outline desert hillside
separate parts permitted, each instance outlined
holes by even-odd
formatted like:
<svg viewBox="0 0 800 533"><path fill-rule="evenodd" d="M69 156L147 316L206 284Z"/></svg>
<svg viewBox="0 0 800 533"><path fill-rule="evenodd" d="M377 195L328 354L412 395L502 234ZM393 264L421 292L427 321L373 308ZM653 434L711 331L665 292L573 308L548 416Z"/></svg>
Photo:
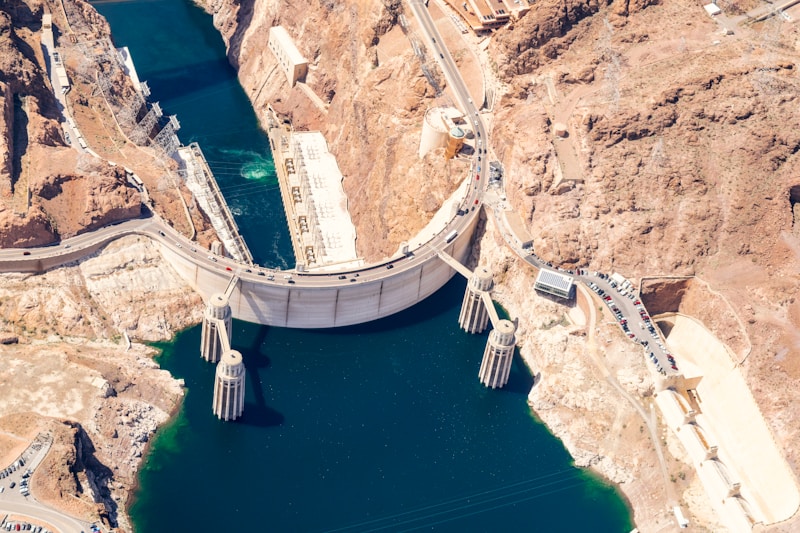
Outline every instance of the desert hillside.
<svg viewBox="0 0 800 533"><path fill-rule="evenodd" d="M701 320L729 348L795 477L800 456L800 412L795 391L800 387L800 301L797 296L800 267L800 179L797 175L800 140L798 12L753 23L746 14L767 4L760 0L728 0L722 16L711 19L697 0L537 0L527 14L489 35L460 35L441 2L430 0L430 10L472 89L490 87L492 96L483 118L491 125L490 157L503 163L508 202L529 226L537 255L557 265L620 273L642 285L642 297L652 314L677 311ZM469 160L444 161L439 151L417 158L422 117L429 107L453 103L435 61L423 47L430 80L412 46L416 24L402 1L197 0L215 17L243 86L259 114L270 104L300 129L322 130L343 172L360 254L371 260L388 255L429 221L469 168ZM122 332L143 339L163 338L198 319L201 302L169 268L149 241L133 238L113 244L87 261L38 276L6 275L0 281L4 361L14 361L12 380L53 371L81 382L81 391L55 390L76 401L31 405L8 390L0 426L11 435L0 451L9 458L44 425L53 434L57 453L47 470L54 482L34 480L55 506L100 480L102 510L112 522L126 524L122 505L149 436L180 400L180 386L155 368L141 346L128 350ZM202 243L214 237L186 190L171 177L172 165L155 151L131 142L129 124L116 120L135 90L105 54L110 28L86 0L30 0L0 4L0 247L41 245L139 213L141 199L119 168L71 148L64 137L40 42L41 17L46 8L65 32L64 59L75 75L67 104L97 153L134 168L147 186L155 210L188 235L196 231ZM653 491L669 475L699 530L720 530L673 437L653 446L634 406L617 395L623 390L645 405L652 403L653 383L640 353L603 317L541 297L531 290L531 270L504 247L490 214L476 242L474 261L490 265L496 277L495 297L520 321L519 350L541 379L529 401L581 465L591 466L622 486L642 531L668 531L674 523L661 496ZM268 28L281 23L311 63L306 83L290 89L267 44ZM87 493L77 505L88 515L99 513ZM657 469L661 446L670 452L668 472ZM566 136L555 136L556 124L565 126ZM796 529L797 516L780 531ZM112 83L104 87L95 70Z"/></svg>
<svg viewBox="0 0 800 533"><path fill-rule="evenodd" d="M322 130L342 171L351 215L356 226L358 252L369 260L393 254L401 243L418 233L462 180L469 168L468 162L455 160L448 162L437 151L420 160L417 154L423 115L428 108L451 102L445 93L439 96L423 74L421 66L399 24L404 8L400 0L340 3L314 0L304 3L275 0L234 2L213 0L200 3L214 14L216 23L228 43L231 62L239 69L239 79L261 117L268 104L292 120L296 130ZM316 105L298 85L290 89L267 44L269 27L283 24L309 62L307 85L324 103L324 109ZM431 60L438 85L443 88L446 84Z"/></svg>
<svg viewBox="0 0 800 533"><path fill-rule="evenodd" d="M608 272L617 271L631 279L697 276L694 281L646 282L644 295L656 312L680 311L698 318L731 348L780 447L792 466L798 462L800 416L794 394L800 384L799 346L800 302L797 298L800 242L795 220L800 191L797 175L800 146L798 92L798 12L754 22L746 13L768 4L758 0L732 0L723 4L724 15L712 19L696 0L539 0L526 15L488 36L455 38L447 43L466 41L482 58L489 87L494 87L491 146L506 170L505 190L512 208L527 221L538 256L567 268L584 266ZM208 0L204 3L227 39L231 58L257 108L271 101L303 127L322 129L340 161L362 252L371 257L392 252L398 238L423 224L425 188L409 177L426 162L409 167L400 150L414 161L420 113L436 100L407 46L386 60L380 56L381 45L397 27L404 5L397 2L338 4L311 1L307 6L278 2ZM314 107L297 88L289 90L265 44L268 27L283 23L313 64L308 83L330 105L326 113ZM451 184L430 173L424 187L448 188ZM566 138L554 136L556 123L566 126ZM378 235L390 236L385 247L375 242Z"/></svg>
<svg viewBox="0 0 800 533"><path fill-rule="evenodd" d="M506 191L517 212L529 220L538 255L566 267L585 265L597 270L618 271L633 278L697 274L702 280L689 294L655 311L682 311L700 318L743 359L752 390L791 464L797 464L799 413L792 405L800 378L797 332L800 306L797 296L800 265L800 230L795 224L800 143L799 122L798 27L779 16L757 24L739 23L731 36L720 33L721 23L707 16L698 1L684 1L615 3L586 10L567 10L561 25L544 30L557 2L542 2L517 24L499 31L489 49L508 88L497 110L492 144L508 170ZM730 14L743 13L763 2L731 2ZM556 122L567 124L569 138L555 141L551 129ZM667 283L650 297L666 298L677 290Z"/></svg>

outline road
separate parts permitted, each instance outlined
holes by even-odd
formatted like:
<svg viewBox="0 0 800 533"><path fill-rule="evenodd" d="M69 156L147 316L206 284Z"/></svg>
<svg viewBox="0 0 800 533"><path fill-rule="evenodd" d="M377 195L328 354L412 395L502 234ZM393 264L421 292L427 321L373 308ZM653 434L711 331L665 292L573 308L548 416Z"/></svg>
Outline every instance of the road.
<svg viewBox="0 0 800 533"><path fill-rule="evenodd" d="M477 186L472 187L466 203L470 207L481 203L486 183L486 178L488 167L485 156L488 151L488 139L485 126L478 109L472 100L465 83L435 24L422 0L409 0L409 4L422 32L427 40L439 63L449 87L468 121L472 123L475 135L476 151L475 156L482 156L483 164L475 159L473 165L478 182Z"/></svg>
<svg viewBox="0 0 800 533"><path fill-rule="evenodd" d="M406 255L354 270L321 273L286 271L267 269L236 262L228 258L212 255L181 235L157 217L150 216L111 225L64 240L59 244L26 249L0 249L0 272L29 271L42 271L40 260L51 268L58 258L64 258L66 262L79 259L114 239L133 234L145 235L161 243L205 270L235 274L243 279L257 284L276 285L290 285L294 288L343 288L352 283L381 280L414 267L421 261L428 261L448 245L448 236L454 232L460 234L469 228L479 211L485 189L488 164L482 164L477 159L487 153L487 140L486 130L478 109L473 102L457 67L424 5L418 0L412 0L410 4L425 36L438 57L441 67L456 100L474 126L476 147L473 165L474 183L462 205L462 214L455 216L443 230L419 248ZM64 95L55 94L61 103ZM51 71L51 78L55 78L55 73ZM52 80L56 88L58 80ZM53 52L48 49L48 57Z"/></svg>
<svg viewBox="0 0 800 533"><path fill-rule="evenodd" d="M24 495L19 491L24 478L30 478L24 474L29 471L33 472L49 451L52 441L48 438L37 438L21 455L25 460L25 465L15 469L0 480L0 485L4 489L0 494L0 514L11 514L23 521L27 518L27 522L44 525L49 529L65 533L77 533L89 530L90 523L78 520L51 508L35 500L32 495ZM5 465L2 470L11 469L10 465ZM16 484L12 489L11 483Z"/></svg>

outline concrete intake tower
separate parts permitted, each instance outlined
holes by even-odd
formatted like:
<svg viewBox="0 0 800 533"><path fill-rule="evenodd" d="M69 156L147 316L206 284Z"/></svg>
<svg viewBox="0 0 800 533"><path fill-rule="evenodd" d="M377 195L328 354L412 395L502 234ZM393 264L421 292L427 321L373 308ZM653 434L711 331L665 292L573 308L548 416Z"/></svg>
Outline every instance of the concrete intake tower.
<svg viewBox="0 0 800 533"><path fill-rule="evenodd" d="M243 414L245 387L245 368L240 351L228 350L223 353L216 370L214 387L213 408L214 414L223 421L235 420Z"/></svg>
<svg viewBox="0 0 800 533"><path fill-rule="evenodd" d="M493 279L492 274L485 266L476 269L469 279L465 292L459 319L459 324L462 329L469 333L482 333L486 328L489 321L489 311L484 304L482 294L486 293L492 289L493 285Z"/></svg>
<svg viewBox="0 0 800 533"><path fill-rule="evenodd" d="M206 307L202 323L201 348L201 357L207 361L214 363L218 362L222 354L230 347L232 327L232 314L227 294L215 293L210 298Z"/></svg>
<svg viewBox="0 0 800 533"><path fill-rule="evenodd" d="M480 380L485 386L493 388L501 388L508 382L516 342L515 335L516 327L514 323L505 319L499 321L491 332L488 339L479 373Z"/></svg>

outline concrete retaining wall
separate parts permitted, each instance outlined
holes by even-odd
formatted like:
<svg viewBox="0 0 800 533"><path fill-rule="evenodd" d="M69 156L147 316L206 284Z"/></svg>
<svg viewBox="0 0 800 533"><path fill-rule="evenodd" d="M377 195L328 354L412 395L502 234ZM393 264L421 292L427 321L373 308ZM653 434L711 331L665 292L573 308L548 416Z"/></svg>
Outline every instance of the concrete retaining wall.
<svg viewBox="0 0 800 533"><path fill-rule="evenodd" d="M356 281L338 280L338 273L316 278L326 280L327 286L308 286L305 281L314 278L300 273L292 273L295 284L289 284L279 271L273 281L253 274L243 275L230 300L233 317L253 323L294 328L328 328L363 323L394 314L416 304L434 293L450 280L456 272L433 252L426 252L424 247L416 252L418 256L401 259L392 270L362 272ZM167 246L162 246L162 253L181 276L206 299L215 292L224 292L234 272L219 270L208 270L197 265L188 257ZM478 217L474 216L468 227L451 243L443 249L461 262L465 262L470 252L472 238Z"/></svg>

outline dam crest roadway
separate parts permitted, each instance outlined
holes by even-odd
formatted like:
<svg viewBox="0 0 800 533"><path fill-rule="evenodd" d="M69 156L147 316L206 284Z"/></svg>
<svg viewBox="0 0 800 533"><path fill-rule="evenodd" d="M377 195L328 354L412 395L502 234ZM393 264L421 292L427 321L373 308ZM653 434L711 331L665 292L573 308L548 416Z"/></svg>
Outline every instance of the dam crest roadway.
<svg viewBox="0 0 800 533"><path fill-rule="evenodd" d="M229 295L232 317L253 323L294 328L322 328L344 326L368 322L391 315L410 307L430 296L447 283L457 271L439 256L442 252L462 263L468 258L484 195L488 164L477 173L479 187L468 186L460 205L463 209L453 215L444 227L416 249L411 249L379 263L337 272L306 272L267 269L209 253L170 227L168 223L153 215L117 223L64 240L60 244L27 249L0 249L0 271L39 273L80 259L96 252L113 239L134 234L146 236L159 243L163 256L188 283L207 300L215 293L225 293L233 276L240 278ZM487 139L485 127L455 64L445 46L433 44L441 54L439 62L456 100L467 116L474 117L475 133L478 139ZM443 42L425 9L411 2L426 38L432 43ZM471 180L472 172L464 180Z"/></svg>

